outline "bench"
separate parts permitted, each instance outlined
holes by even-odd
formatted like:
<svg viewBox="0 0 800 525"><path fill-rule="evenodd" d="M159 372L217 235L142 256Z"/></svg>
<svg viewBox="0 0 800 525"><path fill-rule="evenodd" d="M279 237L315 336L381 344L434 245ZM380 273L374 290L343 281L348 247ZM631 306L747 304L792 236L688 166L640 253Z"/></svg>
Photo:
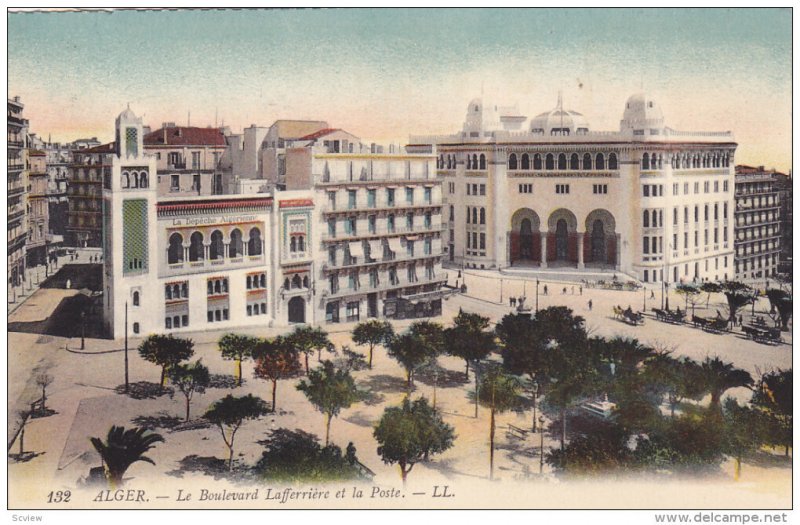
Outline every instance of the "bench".
<svg viewBox="0 0 800 525"><path fill-rule="evenodd" d="M513 425L508 424L507 436L512 437L518 439L526 439L528 435L529 431Z"/></svg>

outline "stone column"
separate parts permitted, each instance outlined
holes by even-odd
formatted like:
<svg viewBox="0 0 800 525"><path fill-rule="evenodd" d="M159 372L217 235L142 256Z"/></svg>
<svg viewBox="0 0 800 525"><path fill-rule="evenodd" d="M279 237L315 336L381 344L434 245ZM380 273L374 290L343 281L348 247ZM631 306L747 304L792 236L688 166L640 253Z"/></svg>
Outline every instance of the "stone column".
<svg viewBox="0 0 800 525"><path fill-rule="evenodd" d="M210 244L204 244L203 246L204 260L209 260L210 258Z"/></svg>
<svg viewBox="0 0 800 525"><path fill-rule="evenodd" d="M189 257L189 246L183 245L183 252L184 256L183 261L185 262L189 262L190 258Z"/></svg>
<svg viewBox="0 0 800 525"><path fill-rule="evenodd" d="M540 268L547 268L547 238L548 232L547 231L543 232L540 232L541 246L541 257Z"/></svg>
<svg viewBox="0 0 800 525"><path fill-rule="evenodd" d="M584 260L584 240L585 232L577 232L577 269L585 269Z"/></svg>
<svg viewBox="0 0 800 525"><path fill-rule="evenodd" d="M224 246L224 258L229 258L229 248L230 244L229 243L225 243Z"/></svg>

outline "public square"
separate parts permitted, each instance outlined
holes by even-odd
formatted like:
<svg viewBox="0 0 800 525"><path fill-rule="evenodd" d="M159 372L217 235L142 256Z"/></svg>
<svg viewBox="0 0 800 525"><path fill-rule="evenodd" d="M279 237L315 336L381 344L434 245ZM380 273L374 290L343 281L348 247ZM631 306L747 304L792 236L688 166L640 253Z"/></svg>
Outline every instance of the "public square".
<svg viewBox="0 0 800 525"><path fill-rule="evenodd" d="M49 417L33 419L25 426L25 449L35 455L28 462L9 462L11 501L39 502L45 493L57 488L71 488L101 461L87 438L105 435L110 425L151 425L166 438L148 454L157 464L136 463L127 471L133 487L139 482L168 487L179 479L184 483L225 483L202 458L225 457L226 451L217 429L200 424L188 429L174 428L184 411L182 395L135 399L114 392L124 381L124 342L87 337L82 351L79 326L63 327L53 315L74 319L62 305L87 291L61 288L41 288L9 316L9 445L17 434L19 413L42 395L34 378L44 371L55 377L47 392L47 407L57 412ZM564 304L583 317L592 335L621 335L698 360L717 355L756 376L761 371L791 367L791 332L784 332L785 344L767 345L748 340L739 333L712 334L684 325L666 324L648 315L644 325L632 326L613 318L612 307L652 308L661 305L660 290L640 290L634 292L585 288L575 281L540 280L538 308ZM488 410L481 408L477 420L468 393L474 385L464 379L464 361L444 355L439 362L447 371L439 377L436 398L445 421L455 427L455 445L429 462L418 464L409 476L409 488L445 483L477 490L488 481ZM381 463L372 431L385 407L399 404L406 392L404 370L380 348L376 349L374 369L354 372L358 387L368 393L367 400L344 410L331 424L331 441L343 449L352 441L360 461L375 473L374 483L383 486L401 486L397 467ZM494 483L502 483L509 496L536 482L540 496L523 504L543 507L558 506L547 494L559 497L559 483L545 463L540 477L540 448L558 447L558 432L530 433L521 439L507 432L508 425L530 430L532 413L527 409L520 413L509 412L498 415ZM493 323L512 311L508 298L527 295L526 304L536 307L536 279L509 278L495 272L466 270L458 281L467 285L467 293L452 295L444 304L442 317L435 319L447 325L460 309L490 317ZM324 416L315 410L294 386L298 380L286 380L278 384L276 412L257 421L245 422L237 436L236 462L252 465L259 459L263 447L256 444L276 428L299 429L324 437ZM785 506L791 493L791 462L776 451L774 464L745 464L741 481L732 483L733 467L726 462L718 475L702 483L718 484L726 505L735 506L738 491L752 491L768 505ZM216 342L225 331L192 334L196 354L221 383L192 400L193 421L215 400L227 394L235 369L234 362L222 360ZM136 350L141 339L129 339L130 383L158 381L159 368L142 360ZM271 384L253 377L253 362L244 362L244 385L234 390L235 396L250 393L269 400ZM349 336L353 323L325 326L337 348L346 345L365 354L366 348L353 346ZM609 504L634 506L626 493L603 486L593 486ZM433 378L420 373L411 396L433 397ZM710 315L725 302L722 294L714 294L707 309L703 303L697 315ZM287 327L233 332L272 336L290 331ZM598 501L588 496L585 501L563 500L565 505L590 507ZM749 400L750 390L740 389L727 392L741 401ZM755 308L756 315L764 315L769 306L765 298ZM459 270L447 270L451 286L458 280ZM699 493L693 506L713 505ZM393 322L397 333L405 329L412 321ZM682 306L680 297L671 292L669 304ZM681 499L664 505L687 506L685 493ZM632 486L642 488L641 479Z"/></svg>

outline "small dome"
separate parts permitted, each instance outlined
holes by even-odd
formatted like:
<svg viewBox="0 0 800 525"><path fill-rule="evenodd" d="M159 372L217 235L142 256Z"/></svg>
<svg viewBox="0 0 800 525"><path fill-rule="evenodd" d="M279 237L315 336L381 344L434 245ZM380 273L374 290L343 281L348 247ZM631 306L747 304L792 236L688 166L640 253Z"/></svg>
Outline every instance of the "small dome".
<svg viewBox="0 0 800 525"><path fill-rule="evenodd" d="M639 128L664 128L664 119L662 111L659 105L649 97L643 93L638 93L629 97L626 104L621 123L621 130Z"/></svg>
<svg viewBox="0 0 800 525"><path fill-rule="evenodd" d="M129 106L118 116L119 121L120 120L124 120L129 121L136 120L137 118L133 111L131 110Z"/></svg>
<svg viewBox="0 0 800 525"><path fill-rule="evenodd" d="M575 111L557 108L550 111L542 113L533 118L530 126L531 132L549 135L555 134L564 135L568 134L572 135L589 132L589 125L586 119L582 114Z"/></svg>

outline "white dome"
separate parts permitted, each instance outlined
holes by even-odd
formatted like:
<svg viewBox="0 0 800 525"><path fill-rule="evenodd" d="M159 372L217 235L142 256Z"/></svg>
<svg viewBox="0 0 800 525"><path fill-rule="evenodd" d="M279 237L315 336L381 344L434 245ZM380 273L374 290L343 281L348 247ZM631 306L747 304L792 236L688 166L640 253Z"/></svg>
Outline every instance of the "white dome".
<svg viewBox="0 0 800 525"><path fill-rule="evenodd" d="M118 120L123 121L133 121L137 119L136 115L134 113L130 108L131 107L127 107L118 117Z"/></svg>
<svg viewBox="0 0 800 525"><path fill-rule="evenodd" d="M664 119L662 111L659 105L649 97L643 93L638 93L633 95L627 100L620 127L622 130L631 129L660 128L664 128Z"/></svg>
<svg viewBox="0 0 800 525"><path fill-rule="evenodd" d="M575 111L564 109L559 107L550 111L539 114L531 120L530 128L531 132L540 133L547 135L556 134L568 134L572 135L588 132L589 128L588 122L582 114Z"/></svg>

